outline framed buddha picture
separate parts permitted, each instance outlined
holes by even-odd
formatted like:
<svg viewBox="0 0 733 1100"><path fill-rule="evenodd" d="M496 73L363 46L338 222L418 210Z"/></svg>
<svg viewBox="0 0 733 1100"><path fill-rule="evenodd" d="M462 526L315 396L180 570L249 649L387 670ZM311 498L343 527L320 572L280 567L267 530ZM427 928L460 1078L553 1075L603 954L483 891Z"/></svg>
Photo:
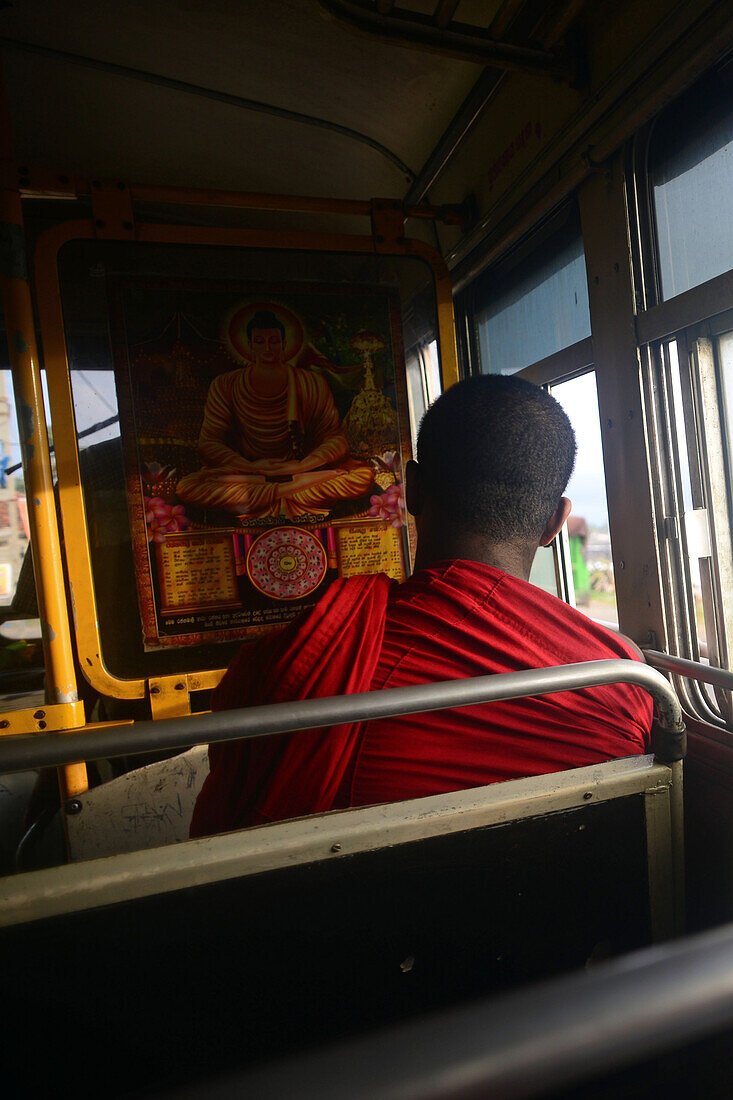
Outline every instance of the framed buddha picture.
<svg viewBox="0 0 733 1100"><path fill-rule="evenodd" d="M145 648L243 638L286 622L317 601L326 586L339 577L382 571L400 581L410 568L402 473L411 451L399 304L392 291L304 284L237 284L124 276L111 285L111 318L116 378L139 597Z"/></svg>

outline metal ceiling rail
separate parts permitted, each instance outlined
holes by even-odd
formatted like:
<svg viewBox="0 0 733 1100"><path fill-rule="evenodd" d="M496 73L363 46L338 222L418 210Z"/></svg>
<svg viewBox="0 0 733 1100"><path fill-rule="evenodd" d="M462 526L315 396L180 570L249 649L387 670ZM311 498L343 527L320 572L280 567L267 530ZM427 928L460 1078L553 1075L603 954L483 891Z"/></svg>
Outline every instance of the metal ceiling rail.
<svg viewBox="0 0 733 1100"><path fill-rule="evenodd" d="M405 196L405 203L421 202L455 156L480 116L501 87L506 74L493 67L486 67L456 113L410 186Z"/></svg>
<svg viewBox="0 0 733 1100"><path fill-rule="evenodd" d="M635 684L650 693L655 700L660 737L654 749L661 762L672 762L685 756L685 729L680 705L668 681L656 670L643 663L626 660L599 660L593 661L339 696L288 702L154 721L150 720L82 732L6 736L0 738L0 774L122 755L185 748L202 743L214 743L332 726L346 722L360 721L467 706L521 697L529 697L619 683Z"/></svg>
<svg viewBox="0 0 733 1100"><path fill-rule="evenodd" d="M357 200L210 189L176 187L161 185L145 185L132 183L129 188L132 201L149 203L255 209L262 211L317 213L331 213L350 216L370 217L374 211L374 204L384 200ZM403 210L405 218L441 220L447 224L462 225L467 219L466 205L452 204L438 206L425 203L412 204L404 203Z"/></svg>
<svg viewBox="0 0 733 1100"><path fill-rule="evenodd" d="M267 114L287 120L328 130L368 146L393 163L405 176L409 184L415 177L415 172L393 151L372 137L349 127L321 117L310 115L272 104L236 95L132 67L122 65L31 42L2 37L0 41L1 48L40 56L184 93L190 94L242 109Z"/></svg>
<svg viewBox="0 0 733 1100"><path fill-rule="evenodd" d="M455 1008L283 1062L206 1081L207 1100L221 1100L233 1096L254 1096L267 1100L286 1096L295 1100L340 1100L347 1092L350 1100L474 1100L485 1097L529 1098L562 1089L678 1047L733 1023L733 924L681 941L639 951L606 964L465 1007ZM167 1093L173 1100L194 1095L184 1087Z"/></svg>
<svg viewBox="0 0 733 1100"><path fill-rule="evenodd" d="M484 70L442 135L413 181L405 197L406 202L420 202L454 158L483 112L502 86L508 74L500 65L489 65ZM538 35L543 47L550 49L556 45L582 10L585 0L564 0L563 4L555 11L550 20L543 19L533 28L532 37L536 39ZM488 29L488 36L496 41L513 25L525 0L503 0ZM437 8L433 19L439 26L439 12Z"/></svg>

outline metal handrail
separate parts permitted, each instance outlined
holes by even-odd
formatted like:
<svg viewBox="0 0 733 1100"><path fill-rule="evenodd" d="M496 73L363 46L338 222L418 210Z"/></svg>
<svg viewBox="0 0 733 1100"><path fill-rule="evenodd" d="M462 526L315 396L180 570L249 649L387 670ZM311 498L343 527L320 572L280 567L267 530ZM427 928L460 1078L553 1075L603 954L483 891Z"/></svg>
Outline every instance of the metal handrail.
<svg viewBox="0 0 733 1100"><path fill-rule="evenodd" d="M660 736L654 750L662 762L680 760L685 752L685 729L680 705L668 681L658 671L641 662L626 660L602 660L323 698L255 706L242 709L115 726L96 731L7 736L0 739L0 774L72 763L76 761L191 747L196 744L221 742L430 711L621 683L635 684L651 694L656 704Z"/></svg>
<svg viewBox="0 0 733 1100"><path fill-rule="evenodd" d="M648 664L655 668L664 670L686 678L710 684L724 689L733 690L733 672L727 669L719 668L650 649L644 649L643 652Z"/></svg>
<svg viewBox="0 0 733 1100"><path fill-rule="evenodd" d="M488 1097L526 1098L567 1087L677 1047L733 1023L733 924L670 944L649 948L595 967L501 996L446 1011L255 1070L231 1073L205 1083L208 1100L222 1100L231 1096L288 1097L299 1100L341 1100L347 1081L350 1100L449 1100ZM173 1088L171 1099L182 1094Z"/></svg>

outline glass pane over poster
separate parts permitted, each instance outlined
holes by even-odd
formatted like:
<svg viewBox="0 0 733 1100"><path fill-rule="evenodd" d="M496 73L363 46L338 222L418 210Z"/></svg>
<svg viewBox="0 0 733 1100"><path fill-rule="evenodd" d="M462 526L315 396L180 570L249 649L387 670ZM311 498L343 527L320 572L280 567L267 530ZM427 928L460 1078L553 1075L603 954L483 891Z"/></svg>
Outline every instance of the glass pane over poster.
<svg viewBox="0 0 733 1100"><path fill-rule="evenodd" d="M380 571L400 580L410 571L411 549L402 491L403 469L410 452L402 328L403 302L433 277L422 261L386 257L271 253L73 242L61 265L65 320L77 420L110 420L108 405L117 405L119 437L79 449L105 660L116 675L158 674L173 669L219 667L229 660L227 644L249 639L293 619L303 608L313 605L335 578ZM110 567L116 558L120 581L134 579L135 617L127 606L124 644L114 615L103 628L110 596ZM103 478L91 452L105 449ZM96 387L101 402L98 414L88 407ZM246 278L255 271L271 278Z"/></svg>
<svg viewBox="0 0 733 1100"><path fill-rule="evenodd" d="M145 646L199 644L206 635L217 640L287 622L316 600L333 579L380 570L401 581L406 574L405 515L402 491L402 456L409 453L402 345L396 301L386 290L300 284L233 286L143 279L111 284L113 339L132 531Z"/></svg>

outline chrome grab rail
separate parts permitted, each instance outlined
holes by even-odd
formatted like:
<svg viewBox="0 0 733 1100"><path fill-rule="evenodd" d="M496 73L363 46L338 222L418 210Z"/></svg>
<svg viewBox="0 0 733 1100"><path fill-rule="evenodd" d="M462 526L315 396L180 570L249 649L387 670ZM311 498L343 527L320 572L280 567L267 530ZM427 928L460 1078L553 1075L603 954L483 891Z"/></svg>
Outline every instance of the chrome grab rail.
<svg viewBox="0 0 733 1100"><path fill-rule="evenodd" d="M644 649L643 652L648 664L655 668L667 671L686 678L710 684L724 689L733 690L733 672L727 669L723 669L682 658L651 649Z"/></svg>
<svg viewBox="0 0 733 1100"><path fill-rule="evenodd" d="M257 1069L226 1073L205 1082L207 1100L228 1100L230 1096L289 1097L299 1100L340 1100L346 1093L351 1100L449 1100L485 1097L527 1098L561 1089L651 1057L733 1024L733 924L677 942L644 949L607 963L500 996L451 1009ZM191 1093L173 1088L171 1100Z"/></svg>
<svg viewBox="0 0 733 1100"><path fill-rule="evenodd" d="M619 683L634 684L650 693L656 702L659 737L654 749L659 760L667 763L683 758L685 750L685 729L680 705L671 686L661 673L641 662L613 659L476 677L367 692L350 695L264 705L155 721L149 720L95 730L58 733L8 736L0 738L0 774L115 756L187 748L199 743L213 743L332 726L346 722L369 720Z"/></svg>

